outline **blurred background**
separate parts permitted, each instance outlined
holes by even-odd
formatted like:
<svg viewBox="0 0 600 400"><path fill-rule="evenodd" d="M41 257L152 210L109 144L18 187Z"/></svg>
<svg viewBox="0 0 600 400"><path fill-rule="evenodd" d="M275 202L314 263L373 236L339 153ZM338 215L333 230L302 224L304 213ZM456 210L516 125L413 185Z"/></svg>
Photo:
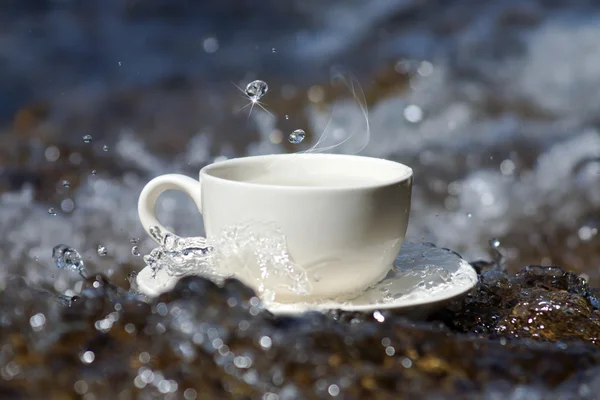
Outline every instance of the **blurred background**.
<svg viewBox="0 0 600 400"><path fill-rule="evenodd" d="M180 0L3 0L0 12L0 132L0 277L15 273L67 292L74 274L56 270L52 258L52 247L63 242L82 253L88 269L105 273L122 283L128 272L143 268L142 256L154 247L137 221L136 200L145 182L165 172L181 172L195 177L202 166L219 159L248 155L304 151L325 131L370 140L360 154L397 160L413 167L416 176L408 240L430 241L458 252L470 261L489 257L490 243L498 245L512 271L528 264L557 265L582 274L600 285L600 6L592 0L499 0L495 1L389 0L260 0L184 1ZM158 211L162 221L182 235L200 235L201 218L191 201L182 195L168 193L160 198ZM255 106L251 113L247 98L238 90L256 78L267 82L270 90L261 100L268 113ZM334 66L352 74L355 91L330 83ZM286 137L297 128L307 131L305 142L291 145ZM352 146L338 146L330 152L354 153ZM98 245L106 247L106 256L98 255ZM361 104L368 106L368 125Z"/></svg>

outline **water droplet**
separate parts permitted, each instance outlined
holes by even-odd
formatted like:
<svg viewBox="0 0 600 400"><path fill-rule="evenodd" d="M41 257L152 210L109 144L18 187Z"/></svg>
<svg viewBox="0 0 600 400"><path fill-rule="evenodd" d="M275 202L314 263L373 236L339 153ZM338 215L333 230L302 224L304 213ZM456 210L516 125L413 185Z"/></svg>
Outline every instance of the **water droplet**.
<svg viewBox="0 0 600 400"><path fill-rule="evenodd" d="M104 246L100 244L97 248L97 254L100 256L106 256L107 254L107 248Z"/></svg>
<svg viewBox="0 0 600 400"><path fill-rule="evenodd" d="M301 143L304 139L306 134L305 135L305 131L301 129L298 129L294 131L289 135L288 140L290 143L297 144Z"/></svg>
<svg viewBox="0 0 600 400"><path fill-rule="evenodd" d="M72 212L74 210L75 204L73 201L73 200L67 198L62 201L61 202L61 210L68 213L68 212Z"/></svg>
<svg viewBox="0 0 600 400"><path fill-rule="evenodd" d="M62 186L66 188L70 188L70 182L67 180L63 180L62 182Z"/></svg>
<svg viewBox="0 0 600 400"><path fill-rule="evenodd" d="M139 241L139 238L134 238L136 237L130 239L130 243L133 245L137 245Z"/></svg>
<svg viewBox="0 0 600 400"><path fill-rule="evenodd" d="M141 255L140 250L139 252L139 247L137 246L133 246L131 250L131 254L136 257Z"/></svg>
<svg viewBox="0 0 600 400"><path fill-rule="evenodd" d="M276 49L274 48L272 48L272 53L276 53Z"/></svg>
<svg viewBox="0 0 600 400"><path fill-rule="evenodd" d="M489 246L495 249L499 248L501 243L500 242L497 238L493 238L489 240Z"/></svg>
<svg viewBox="0 0 600 400"><path fill-rule="evenodd" d="M118 64L119 67L122 66L122 62L119 61Z"/></svg>
<svg viewBox="0 0 600 400"><path fill-rule="evenodd" d="M285 117L286 120L289 120L289 115L286 114Z"/></svg>
<svg viewBox="0 0 600 400"><path fill-rule="evenodd" d="M61 244L54 247L52 255L54 261L57 267L62 269L66 269L79 272L81 275L84 270L84 263L80 254L76 250L69 247L63 244Z"/></svg>
<svg viewBox="0 0 600 400"><path fill-rule="evenodd" d="M44 314L42 313L38 313L36 314L30 318L30 324L34 331L38 332L44 329L44 326L46 322L46 318Z"/></svg>
<svg viewBox="0 0 600 400"><path fill-rule="evenodd" d="M60 150L55 146L51 146L45 149L45 157L49 162L53 162L57 161L60 156Z"/></svg>
<svg viewBox="0 0 600 400"><path fill-rule="evenodd" d="M423 117L423 112L421 108L419 106L415 105L408 105L404 110L404 116L407 121L412 123L416 123L421 122L421 121Z"/></svg>
<svg viewBox="0 0 600 400"><path fill-rule="evenodd" d="M80 357L81 361L86 364L89 364L93 362L95 358L95 356L94 352L88 350L81 354Z"/></svg>
<svg viewBox="0 0 600 400"><path fill-rule="evenodd" d="M104 145L103 147L103 151L108 152L110 149L111 148L107 145Z"/></svg>
<svg viewBox="0 0 600 400"><path fill-rule="evenodd" d="M48 214L51 216L56 216L57 214L54 208L50 207L48 210Z"/></svg>
<svg viewBox="0 0 600 400"><path fill-rule="evenodd" d="M83 142L87 144L92 142L92 138L93 139L91 135L87 135L83 136Z"/></svg>
<svg viewBox="0 0 600 400"><path fill-rule="evenodd" d="M266 350L270 349L272 345L272 339L268 336L262 336L259 341L262 348Z"/></svg>
<svg viewBox="0 0 600 400"><path fill-rule="evenodd" d="M246 87L245 94L253 101L257 101L265 95L268 91L268 86L266 82L260 80L256 80L249 83Z"/></svg>
<svg viewBox="0 0 600 400"><path fill-rule="evenodd" d="M467 218L471 218L472 217L472 213L468 213L467 216Z"/></svg>
<svg viewBox="0 0 600 400"><path fill-rule="evenodd" d="M212 53L216 52L219 48L219 44L217 38L215 37L208 37L210 38L206 38L203 42L203 48L206 53Z"/></svg>
<svg viewBox="0 0 600 400"><path fill-rule="evenodd" d="M97 173L97 172L95 169L91 171L91 174L95 176Z"/></svg>
<svg viewBox="0 0 600 400"><path fill-rule="evenodd" d="M385 350L386 354L389 356L393 356L395 353L395 348L391 346L387 346Z"/></svg>

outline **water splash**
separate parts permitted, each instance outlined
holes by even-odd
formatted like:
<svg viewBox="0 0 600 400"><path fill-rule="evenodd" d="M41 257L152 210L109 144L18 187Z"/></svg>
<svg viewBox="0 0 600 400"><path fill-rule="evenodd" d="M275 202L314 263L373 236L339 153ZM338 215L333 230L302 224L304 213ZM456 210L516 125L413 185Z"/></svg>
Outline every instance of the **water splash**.
<svg viewBox="0 0 600 400"><path fill-rule="evenodd" d="M294 263L288 252L284 235L278 228L270 224L261 223L227 226L218 237L209 240L202 237L183 238L172 234L163 235L158 227L151 227L150 235L162 245L143 257L146 265L151 268L154 278L160 269L175 277L181 277L191 275L199 275L220 283L226 278L235 276L257 288L259 293L268 298L273 296L265 286L265 281L273 277L281 278L281 286L297 294L306 295L311 292L312 287L305 270Z"/></svg>
<svg viewBox="0 0 600 400"><path fill-rule="evenodd" d="M57 267L61 269L65 269L78 272L85 279L87 276L85 269L83 260L80 254L74 249L68 246L63 244L59 244L53 248L52 256L55 263Z"/></svg>
<svg viewBox="0 0 600 400"><path fill-rule="evenodd" d="M99 244L97 248L97 254L100 256L105 256L109 253L108 252L107 248L103 245Z"/></svg>

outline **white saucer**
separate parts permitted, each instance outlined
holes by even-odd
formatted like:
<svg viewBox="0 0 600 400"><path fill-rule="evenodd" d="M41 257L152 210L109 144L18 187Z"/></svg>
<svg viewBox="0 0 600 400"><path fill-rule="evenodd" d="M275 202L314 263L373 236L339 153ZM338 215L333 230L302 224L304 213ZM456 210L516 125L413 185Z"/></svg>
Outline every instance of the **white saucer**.
<svg viewBox="0 0 600 400"><path fill-rule="evenodd" d="M372 312L378 310L390 310L415 317L424 316L453 300L462 297L475 286L478 280L475 270L457 254L447 249L440 248L428 243L415 243L405 242L394 263L394 267L384 279L354 299L343 301L330 300L317 303L300 303L288 304L269 302L264 304L264 308L277 315L294 315L309 311L317 311L324 312L332 310L339 310L351 312ZM145 267L137 276L139 291L152 298L172 289L180 278L168 275L164 270L159 270L155 279L152 276L150 267Z"/></svg>

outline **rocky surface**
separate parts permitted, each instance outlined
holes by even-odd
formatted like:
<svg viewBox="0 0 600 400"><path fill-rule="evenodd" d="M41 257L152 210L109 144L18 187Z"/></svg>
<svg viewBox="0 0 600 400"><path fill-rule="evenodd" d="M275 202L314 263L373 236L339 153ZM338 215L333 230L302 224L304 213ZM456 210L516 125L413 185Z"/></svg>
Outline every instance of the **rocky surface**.
<svg viewBox="0 0 600 400"><path fill-rule="evenodd" d="M467 297L423 321L413 322L390 313L352 314L333 312L327 315L309 313L297 318L276 318L263 310L253 292L239 282L231 279L221 288L202 278L188 277L181 280L174 290L149 303L99 275L86 279L79 295L71 298L31 288L20 278L9 279L0 295L3 313L0 319L0 398L6 399L44 398L53 399L101 399L156 398L189 399L237 398L241 399L358 398L435 398L594 399L600 388L599 310L600 292L575 275L554 267L529 266L512 276L490 263L476 263L481 282Z"/></svg>

